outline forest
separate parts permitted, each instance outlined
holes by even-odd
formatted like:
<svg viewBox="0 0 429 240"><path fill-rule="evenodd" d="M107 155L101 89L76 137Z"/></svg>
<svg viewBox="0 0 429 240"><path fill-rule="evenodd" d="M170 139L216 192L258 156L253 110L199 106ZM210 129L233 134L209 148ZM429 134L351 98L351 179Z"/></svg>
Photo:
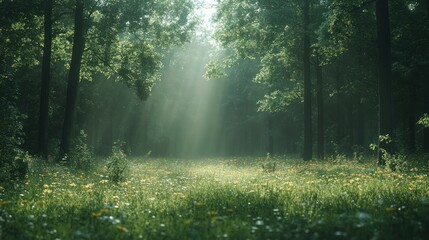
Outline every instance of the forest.
<svg viewBox="0 0 429 240"><path fill-rule="evenodd" d="M81 0L0 0L0 239L425 239L429 231L429 0Z"/></svg>

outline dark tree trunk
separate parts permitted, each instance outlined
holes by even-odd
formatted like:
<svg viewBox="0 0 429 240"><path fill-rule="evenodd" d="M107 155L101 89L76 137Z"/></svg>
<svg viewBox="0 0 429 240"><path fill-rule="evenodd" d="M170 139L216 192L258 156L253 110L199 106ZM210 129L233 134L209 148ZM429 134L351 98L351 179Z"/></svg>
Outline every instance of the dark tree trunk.
<svg viewBox="0 0 429 240"><path fill-rule="evenodd" d="M50 73L50 69L52 50L52 22L53 0L44 0L44 36L43 57L42 62L41 85L40 99L39 122L39 146L38 152L43 158L47 159L48 155L48 121L49 95Z"/></svg>
<svg viewBox="0 0 429 240"><path fill-rule="evenodd" d="M342 102L341 87L341 75L339 65L339 63L337 63L336 70L336 118L336 144L339 146L343 138L343 125L341 107Z"/></svg>
<svg viewBox="0 0 429 240"><path fill-rule="evenodd" d="M357 111L358 117L357 115L356 132L356 145L362 147L364 146L365 138L365 129L366 131L365 124L365 112L363 104L360 102L358 102L357 107Z"/></svg>
<svg viewBox="0 0 429 240"><path fill-rule="evenodd" d="M392 94L391 71L391 43L390 34L389 17L388 0L376 0L376 7L377 31L378 64L378 69L379 77L378 75L379 101L379 136L392 135ZM385 165L385 160L382 158L381 149L389 151L392 149L391 145L385 141L379 141L378 165Z"/></svg>
<svg viewBox="0 0 429 240"><path fill-rule="evenodd" d="M64 123L63 126L63 130L60 148L60 158L59 160L63 158L65 154L69 153L71 141L71 136L73 129L77 98L78 90L78 86L80 78L81 61L84 49L85 42L84 29L84 0L76 0L75 19L74 24L74 33L72 55L68 78L67 92Z"/></svg>
<svg viewBox="0 0 429 240"><path fill-rule="evenodd" d="M423 130L423 151L427 153L429 152L429 129L428 127L424 127ZM426 112L429 111L429 95L427 92L424 96L424 109Z"/></svg>
<svg viewBox="0 0 429 240"><path fill-rule="evenodd" d="M426 15L429 19L429 0L426 0Z"/></svg>
<svg viewBox="0 0 429 240"><path fill-rule="evenodd" d="M318 131L318 137L317 141L318 143L317 148L318 146L317 152L318 150L318 159L323 160L324 158L324 112L323 91L323 83L322 72L322 68L319 61L317 61L316 66L316 70L317 92L317 99L318 125L317 123Z"/></svg>
<svg viewBox="0 0 429 240"><path fill-rule="evenodd" d="M311 104L311 87L310 64L310 41L309 30L310 18L309 14L310 8L310 0L304 0L303 16L303 20L304 24L303 31L304 36L303 37L303 63L304 89L304 143L303 160L312 160L312 127Z"/></svg>
<svg viewBox="0 0 429 240"><path fill-rule="evenodd" d="M267 152L272 155L274 154L274 145L273 128L273 116L271 115L269 115L267 116L268 120L268 137Z"/></svg>
<svg viewBox="0 0 429 240"><path fill-rule="evenodd" d="M415 106L414 99L416 95L416 91L415 86L413 82L413 75L409 80L409 91L408 112L408 149L409 153L414 153L415 151L415 133L416 119L415 114L416 116L415 110Z"/></svg>

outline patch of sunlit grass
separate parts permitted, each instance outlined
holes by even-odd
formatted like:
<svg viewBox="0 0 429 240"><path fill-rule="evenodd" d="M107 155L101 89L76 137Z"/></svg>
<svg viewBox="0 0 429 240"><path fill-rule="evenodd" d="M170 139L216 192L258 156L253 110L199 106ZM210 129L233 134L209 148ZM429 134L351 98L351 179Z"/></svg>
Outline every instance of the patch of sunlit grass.
<svg viewBox="0 0 429 240"><path fill-rule="evenodd" d="M405 172L392 172L378 168L373 162L361 163L350 161L305 162L283 158L275 158L276 170L271 172L262 171L261 164L265 158L231 158L198 160L134 159L127 180L117 184L111 182L102 168L90 173L75 172L65 167L49 166L33 170L24 185L13 190L0 189L0 236L5 238L78 239L210 239L218 238L231 239L317 239L354 238L359 239L424 238L429 230L429 170L426 165L418 164Z"/></svg>

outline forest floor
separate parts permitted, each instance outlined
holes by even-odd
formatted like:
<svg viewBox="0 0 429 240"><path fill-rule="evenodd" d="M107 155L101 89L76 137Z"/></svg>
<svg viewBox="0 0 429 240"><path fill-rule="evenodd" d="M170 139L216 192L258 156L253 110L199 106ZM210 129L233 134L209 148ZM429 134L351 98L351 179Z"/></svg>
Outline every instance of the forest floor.
<svg viewBox="0 0 429 240"><path fill-rule="evenodd" d="M193 160L151 159L131 159L127 180L117 184L111 183L101 163L97 170L87 173L78 172L62 166L44 166L33 162L26 183L11 189L0 185L0 239L425 239L429 234L429 160L412 161L398 173L376 167L375 161L333 160L323 162L294 160L283 157L267 160L263 158L238 158Z"/></svg>

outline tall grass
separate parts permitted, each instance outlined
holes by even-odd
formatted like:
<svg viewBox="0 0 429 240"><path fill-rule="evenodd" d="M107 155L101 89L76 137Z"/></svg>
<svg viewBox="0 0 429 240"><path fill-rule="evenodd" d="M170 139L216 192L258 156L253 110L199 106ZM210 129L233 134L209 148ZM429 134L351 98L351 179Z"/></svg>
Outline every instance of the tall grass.
<svg viewBox="0 0 429 240"><path fill-rule="evenodd" d="M128 179L118 183L111 182L105 169L101 167L90 173L75 172L64 166L40 166L33 164L26 183L13 189L0 188L0 239L423 239L429 235L429 183L427 162L411 163L405 172L392 172L378 168L372 162L343 161L305 162L283 158L274 159L275 170L267 172L262 167L266 160L255 158L232 158L226 159L182 160L152 159L132 159Z"/></svg>

